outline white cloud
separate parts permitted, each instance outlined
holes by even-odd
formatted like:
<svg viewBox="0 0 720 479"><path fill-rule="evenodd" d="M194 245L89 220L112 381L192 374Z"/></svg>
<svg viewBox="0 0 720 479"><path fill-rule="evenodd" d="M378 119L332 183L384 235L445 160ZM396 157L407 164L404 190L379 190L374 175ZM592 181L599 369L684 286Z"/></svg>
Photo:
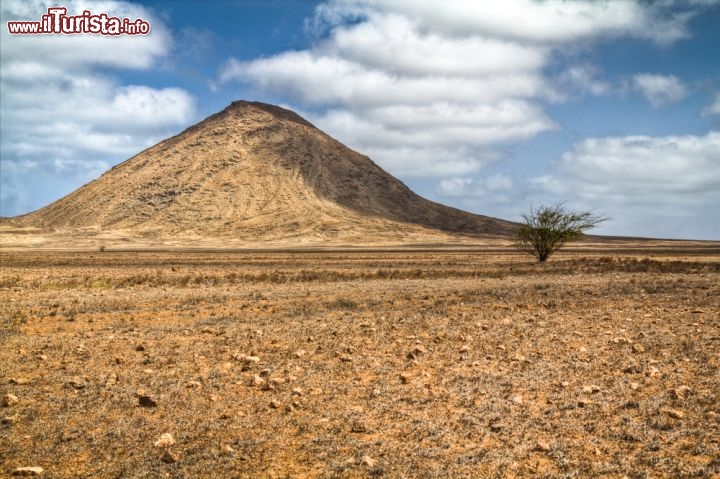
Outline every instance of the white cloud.
<svg viewBox="0 0 720 479"><path fill-rule="evenodd" d="M614 219L605 226L607 232L623 234L630 230L648 236L666 235L669 230L676 237L704 237L708 239L720 239L720 217L717 206L720 202L720 132L713 131L703 136L692 135L657 137L640 136L593 138L585 140L575 145L572 151L565 153L550 173L533 179L532 183L538 192L543 192L555 198L563 198L584 208L596 208Z"/></svg>
<svg viewBox="0 0 720 479"><path fill-rule="evenodd" d="M513 181L511 177L501 174L497 174L486 178L478 180L471 178L461 178L457 177L446 179L441 181L436 188L436 192L441 195L451 197L471 197L484 198L488 196L496 196L510 192L513 187Z"/></svg>
<svg viewBox="0 0 720 479"><path fill-rule="evenodd" d="M596 66L588 64L578 64L570 67L561 73L553 83L556 87L555 95L559 99L566 99L568 96L589 94L595 96L604 95L610 93L612 89L611 84L598 78L600 74L599 70Z"/></svg>
<svg viewBox="0 0 720 479"><path fill-rule="evenodd" d="M440 2L409 0L396 0L389 2L382 0L370 0L365 3L405 15L426 27L456 36L473 35L480 31L495 38L506 38L526 42L537 42L550 44L593 40L599 37L611 37L628 36L651 40L664 45L688 36L686 25L689 15L681 13L667 15L662 10L662 6L630 1L575 1L549 0L541 2L530 0L504 0L500 2L468 2L464 0L447 0ZM335 4L347 4L340 1Z"/></svg>
<svg viewBox="0 0 720 479"><path fill-rule="evenodd" d="M509 0L497 3L454 0L439 2L422 1L332 0L317 7L315 17L306 24L317 37L311 48L245 61L230 58L220 69L216 86L239 81L260 96L278 98L296 108L305 109L314 123L351 147L368 154L390 172L446 178L478 171L503 143L526 139L558 127L544 112L542 105L546 100L563 101L586 94L599 95L610 94L610 84L603 80L599 69L585 62L573 65L551 79L546 74L555 67L558 54L565 55L579 43L626 36L668 44L686 35L687 17L644 2L584 2Z"/></svg>
<svg viewBox="0 0 720 479"><path fill-rule="evenodd" d="M49 187L59 195L77 187L116 163L155 143L192 119L195 110L194 99L183 89L123 84L111 75L117 69L146 69L155 65L170 50L172 39L169 30L145 8L127 2L73 0L63 3L69 14L79 14L84 10L132 19L141 18L151 23L151 34L146 36L54 35L23 36L9 35L4 27L0 35L2 102L0 106L0 116L3 183L1 202L3 215L18 214L44 205L47 195L19 193L23 184L40 184L33 179L41 175L53 175L58 188ZM36 1L3 1L0 5L3 26L7 20L38 20L54 2Z"/></svg>
<svg viewBox="0 0 720 479"><path fill-rule="evenodd" d="M715 94L714 101L704 109L703 108L702 115L705 116L720 115L720 92Z"/></svg>
<svg viewBox="0 0 720 479"><path fill-rule="evenodd" d="M654 107L658 107L662 105L679 101L687 95L687 89L683 82L673 75L668 75L646 74L638 74L633 77L633 88L641 93L650 103Z"/></svg>

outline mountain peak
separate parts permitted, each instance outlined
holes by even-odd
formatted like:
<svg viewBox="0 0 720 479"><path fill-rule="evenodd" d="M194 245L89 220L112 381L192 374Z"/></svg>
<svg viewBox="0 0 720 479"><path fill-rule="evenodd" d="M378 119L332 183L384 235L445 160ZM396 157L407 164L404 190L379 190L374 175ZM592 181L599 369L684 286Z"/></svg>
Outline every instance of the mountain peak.
<svg viewBox="0 0 720 479"><path fill-rule="evenodd" d="M293 111L286 109L276 105L260 102L242 100L238 100L232 102L229 106L224 109L223 113L237 113L242 114L248 111L258 111L267 113L278 119L291 121L303 125L315 128L315 126Z"/></svg>

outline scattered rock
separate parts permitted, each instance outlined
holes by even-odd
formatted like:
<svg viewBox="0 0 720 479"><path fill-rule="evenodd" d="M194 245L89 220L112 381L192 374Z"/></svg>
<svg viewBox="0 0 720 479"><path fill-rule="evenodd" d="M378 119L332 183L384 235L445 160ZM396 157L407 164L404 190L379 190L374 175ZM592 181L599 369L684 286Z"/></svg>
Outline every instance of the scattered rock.
<svg viewBox="0 0 720 479"><path fill-rule="evenodd" d="M584 393L591 394L597 393L601 391L600 387L596 385L586 385L588 386L583 386L582 390Z"/></svg>
<svg viewBox="0 0 720 479"><path fill-rule="evenodd" d="M646 376L653 377L660 375L660 373L659 369L653 366L651 366L645 371Z"/></svg>
<svg viewBox="0 0 720 479"><path fill-rule="evenodd" d="M421 345L416 345L412 350L407 353L407 359L413 360L417 359L424 354L427 353L427 349L425 348Z"/></svg>
<svg viewBox="0 0 720 479"><path fill-rule="evenodd" d="M153 398L148 395L139 395L138 400L139 405L143 407L156 407L157 403Z"/></svg>
<svg viewBox="0 0 720 479"><path fill-rule="evenodd" d="M2 402L2 406L5 407L9 407L14 405L18 403L19 399L15 395L11 394L5 394L7 395L3 396Z"/></svg>
<svg viewBox="0 0 720 479"><path fill-rule="evenodd" d="M176 442L173 437L170 433L164 433L155 441L154 446L158 448L164 448L169 447L175 444Z"/></svg>
<svg viewBox="0 0 720 479"><path fill-rule="evenodd" d="M677 400L682 400L686 399L691 391L691 388L685 385L683 385L671 390L670 392L673 398Z"/></svg>
<svg viewBox="0 0 720 479"><path fill-rule="evenodd" d="M566 388L570 385L570 382L568 381L563 381L560 383L561 387Z"/></svg>
<svg viewBox="0 0 720 479"><path fill-rule="evenodd" d="M623 372L627 374L638 374L642 372L642 368L639 365L635 364L630 364L623 369Z"/></svg>
<svg viewBox="0 0 720 479"><path fill-rule="evenodd" d="M292 394L296 396L301 396L303 395L303 391L302 388L293 388L292 390Z"/></svg>
<svg viewBox="0 0 720 479"><path fill-rule="evenodd" d="M36 476L42 474L44 470L42 467L19 467L14 469L12 473L13 476L23 476L21 477Z"/></svg>
<svg viewBox="0 0 720 479"><path fill-rule="evenodd" d="M226 453L231 453L235 452L235 449L231 446L228 444L227 444L223 446L222 450Z"/></svg>
<svg viewBox="0 0 720 479"><path fill-rule="evenodd" d="M351 432L356 433L366 433L370 430L369 429L365 423L361 421L356 421L352 423Z"/></svg>
<svg viewBox="0 0 720 479"><path fill-rule="evenodd" d="M202 387L202 384L198 381L193 380L186 383L186 388L191 389L197 389Z"/></svg>
<svg viewBox="0 0 720 479"><path fill-rule="evenodd" d="M523 403L523 396L521 395L517 395L512 397L512 402L519 405Z"/></svg>
<svg viewBox="0 0 720 479"><path fill-rule="evenodd" d="M48 358L48 356L44 354L41 354L37 356L38 359L42 361L46 361Z"/></svg>
<svg viewBox="0 0 720 479"><path fill-rule="evenodd" d="M685 413L682 411L676 409L668 408L665 408L661 409L661 413L662 412L673 418L678 419L682 419L685 417Z"/></svg>
<svg viewBox="0 0 720 479"><path fill-rule="evenodd" d="M83 389L87 386L86 385L85 381L81 378L77 376L74 376L69 382L68 380L68 385L74 389L79 390Z"/></svg>
<svg viewBox="0 0 720 479"><path fill-rule="evenodd" d="M23 378L10 378L8 382L11 384L20 385L26 385L30 383L30 380Z"/></svg>
<svg viewBox="0 0 720 479"><path fill-rule="evenodd" d="M635 343L632 347L633 352L638 353L644 353L645 351L645 349L641 344Z"/></svg>
<svg viewBox="0 0 720 479"><path fill-rule="evenodd" d="M360 464L369 468L373 468L377 464L376 460L367 455L366 455L364 456L363 456L360 462Z"/></svg>
<svg viewBox="0 0 720 479"><path fill-rule="evenodd" d="M635 390L639 389L640 385L639 383L635 382L631 382L630 384L630 388L633 390Z"/></svg>
<svg viewBox="0 0 720 479"><path fill-rule="evenodd" d="M178 454L174 452L167 450L167 452L166 450L161 458L161 459L164 463L171 464L178 462L179 458Z"/></svg>
<svg viewBox="0 0 720 479"><path fill-rule="evenodd" d="M538 440L536 444L535 449L538 451L544 452L548 452L552 450L552 448L550 442L542 440Z"/></svg>
<svg viewBox="0 0 720 479"><path fill-rule="evenodd" d="M406 373L401 373L399 377L402 384L408 384L410 381L410 375Z"/></svg>
<svg viewBox="0 0 720 479"><path fill-rule="evenodd" d="M270 402L270 407L274 409L278 409L281 405L279 401L274 400Z"/></svg>
<svg viewBox="0 0 720 479"><path fill-rule="evenodd" d="M11 425L16 423L18 419L18 414L15 414L15 415L3 417L1 421L0 422L5 425Z"/></svg>
<svg viewBox="0 0 720 479"><path fill-rule="evenodd" d="M147 350L143 344L138 344L135 349L135 350L139 352L143 352Z"/></svg>

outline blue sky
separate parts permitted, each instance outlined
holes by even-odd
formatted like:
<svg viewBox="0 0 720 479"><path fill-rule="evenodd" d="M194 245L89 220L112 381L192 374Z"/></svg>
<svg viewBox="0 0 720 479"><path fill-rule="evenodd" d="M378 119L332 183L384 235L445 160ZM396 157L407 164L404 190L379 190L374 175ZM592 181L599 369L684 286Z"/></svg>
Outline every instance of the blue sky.
<svg viewBox="0 0 720 479"><path fill-rule="evenodd" d="M606 234L675 238L720 239L720 0L609 1L549 1L515 0L472 2L463 0L195 1L141 1L131 2L74 0L62 3L72 15L84 10L149 21L153 30L149 36L45 35L32 37L8 35L7 20L37 20L55 2L3 0L0 4L0 215L9 216L25 213L54 201L147 147L199 121L237 99L264 101L290 107L342 142L368 156L426 198L478 213L516 220L532 205L564 201L573 209L591 209L613 218L594 231Z"/></svg>

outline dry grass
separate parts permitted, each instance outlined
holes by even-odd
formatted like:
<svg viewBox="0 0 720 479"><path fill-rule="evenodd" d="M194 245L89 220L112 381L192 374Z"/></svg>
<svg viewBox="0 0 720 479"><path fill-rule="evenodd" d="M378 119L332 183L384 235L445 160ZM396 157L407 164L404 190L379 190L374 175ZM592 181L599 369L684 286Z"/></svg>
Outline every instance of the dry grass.
<svg viewBox="0 0 720 479"><path fill-rule="evenodd" d="M720 477L720 257L628 254L560 254L544 267L518 255L463 252L394 252L191 253L187 252L3 253L0 279L0 395L14 394L20 402L0 409L0 472L9 474L18 466L43 466L46 477L424 477ZM164 450L152 445L165 431L174 435L176 463L163 462ZM157 407L141 407L137 401L140 394L151 396Z"/></svg>

